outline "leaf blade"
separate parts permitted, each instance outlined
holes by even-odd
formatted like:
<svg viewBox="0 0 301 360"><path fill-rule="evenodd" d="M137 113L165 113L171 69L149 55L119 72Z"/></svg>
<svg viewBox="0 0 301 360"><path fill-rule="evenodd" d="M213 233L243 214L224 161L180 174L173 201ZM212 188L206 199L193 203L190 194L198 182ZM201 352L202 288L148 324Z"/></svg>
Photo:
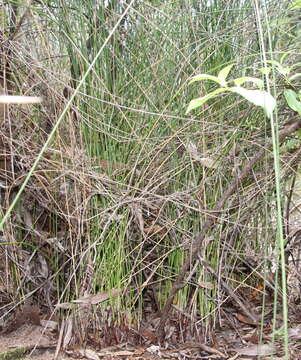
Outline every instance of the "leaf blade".
<svg viewBox="0 0 301 360"><path fill-rule="evenodd" d="M198 81L205 80L210 80L215 82L219 84L220 84L220 79L217 77L212 75L206 74L199 74L193 77L192 78L189 83L190 84L191 84Z"/></svg>
<svg viewBox="0 0 301 360"><path fill-rule="evenodd" d="M284 95L288 105L291 109L297 112L298 112L299 115L301 115L301 102L297 99L297 95L296 92L290 89L288 89L284 91Z"/></svg>
<svg viewBox="0 0 301 360"><path fill-rule="evenodd" d="M272 95L265 91L261 90L248 90L241 87L233 87L232 86L231 91L240 95L253 104L262 107L269 118L271 118L273 112L276 106L276 101Z"/></svg>
<svg viewBox="0 0 301 360"><path fill-rule="evenodd" d="M186 111L186 115L192 110L196 109L201 106L205 103L210 99L221 93L229 90L229 88L218 88L212 92L202 97L191 100L188 106Z"/></svg>
<svg viewBox="0 0 301 360"><path fill-rule="evenodd" d="M235 64L231 64L225 67L219 72L218 77L218 78L220 81L221 86L226 86L227 83L226 80L227 77L234 65Z"/></svg>

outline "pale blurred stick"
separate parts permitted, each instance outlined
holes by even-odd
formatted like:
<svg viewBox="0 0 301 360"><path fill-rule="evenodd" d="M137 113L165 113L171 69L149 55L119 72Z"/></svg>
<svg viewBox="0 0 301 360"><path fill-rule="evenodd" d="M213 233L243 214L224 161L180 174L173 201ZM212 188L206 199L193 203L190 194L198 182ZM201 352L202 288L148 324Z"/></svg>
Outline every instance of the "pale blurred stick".
<svg viewBox="0 0 301 360"><path fill-rule="evenodd" d="M23 96L5 95L0 95L0 104L31 104L43 102L41 97L27 96Z"/></svg>

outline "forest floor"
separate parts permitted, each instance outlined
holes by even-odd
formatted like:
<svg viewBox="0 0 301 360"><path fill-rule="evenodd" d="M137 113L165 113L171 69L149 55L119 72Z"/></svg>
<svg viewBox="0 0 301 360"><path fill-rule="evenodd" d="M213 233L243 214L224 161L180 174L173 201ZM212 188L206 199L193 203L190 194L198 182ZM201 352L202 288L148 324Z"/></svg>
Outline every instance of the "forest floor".
<svg viewBox="0 0 301 360"><path fill-rule="evenodd" d="M35 324L35 321L25 316L26 321L19 322L10 332L0 335L0 360L28 359L41 360L86 359L90 360L129 359L135 360L156 359L227 359L272 359L284 359L284 355L281 330L283 322L281 314L279 313L276 326L278 334L273 339L272 318L272 304L269 305L271 310L263 320L263 330L259 324L254 324L242 314L233 312L227 321L224 321L224 326L215 332L209 342L210 346L204 342L188 341L177 344L171 339L160 346L152 344L149 339L139 345L127 342L102 348L89 344L85 346L75 345L63 348L64 338L69 336L56 329L49 327L46 320L42 320L40 325ZM290 359L301 360L301 311L300 306L296 306L295 310L289 312L289 341ZM52 326L56 321L51 321Z"/></svg>

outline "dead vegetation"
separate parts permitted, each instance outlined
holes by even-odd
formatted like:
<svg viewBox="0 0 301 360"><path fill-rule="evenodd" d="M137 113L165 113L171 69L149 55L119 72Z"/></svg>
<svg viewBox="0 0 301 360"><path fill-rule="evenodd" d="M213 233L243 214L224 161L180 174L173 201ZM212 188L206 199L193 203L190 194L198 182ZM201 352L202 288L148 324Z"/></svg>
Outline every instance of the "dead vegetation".
<svg viewBox="0 0 301 360"><path fill-rule="evenodd" d="M140 98L126 103L125 95L119 96L120 88L109 87L98 73L81 87L74 100L65 108L85 70L75 73L72 52L60 57L55 40L48 48L30 48L27 43L33 24L43 18L29 8L10 7L12 25L1 36L1 93L42 97L42 103L21 105L0 104L0 192L2 217L6 213L39 155L42 155L3 228L0 239L0 326L2 339L11 337L32 338L36 330L46 342L42 344L23 341L21 353L6 355L10 358L22 357L38 348L41 355L46 348L57 359L60 350L74 357L99 358L229 358L233 356L283 355L281 340L272 345L274 334L272 319L281 333L282 318L279 258L275 244L276 233L272 141L264 126L259 127L262 115L255 111L250 115L259 120L248 129L240 119L249 119L250 108L242 108L235 119L224 124L212 119L221 115L210 105L202 114L207 120L178 116L160 108L161 99L151 99L155 85L165 71L159 60L151 68L155 81L141 92L155 108L138 106ZM301 118L292 111L282 118L291 122L280 131L283 195L283 225L286 244L286 263L288 274L290 348L292 356L298 356L300 335L298 310L300 301L299 286L299 189L299 165L301 148L296 134L301 127ZM115 63L110 59L110 75L118 76ZM232 113L232 104L225 103L225 117ZM64 110L65 114L56 132L52 131ZM280 303L274 315L271 309L274 301ZM45 33L37 31L36 37L41 41ZM292 147L286 145L293 138L298 142ZM41 150L50 136L51 140L42 154ZM113 21L114 15L106 15L106 21ZM152 120L149 130L144 117ZM245 135L232 139L239 131ZM117 51L115 42L108 47Z"/></svg>

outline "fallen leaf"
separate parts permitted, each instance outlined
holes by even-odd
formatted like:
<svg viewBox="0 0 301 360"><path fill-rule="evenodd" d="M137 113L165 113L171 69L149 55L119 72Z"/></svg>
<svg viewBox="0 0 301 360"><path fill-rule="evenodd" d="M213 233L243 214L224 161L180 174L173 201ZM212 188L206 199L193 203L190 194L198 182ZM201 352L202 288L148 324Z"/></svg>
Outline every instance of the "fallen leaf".
<svg viewBox="0 0 301 360"><path fill-rule="evenodd" d="M126 167L126 165L122 163L106 160L100 160L99 163L101 169L106 173L113 171L114 172L118 170L119 171L124 170Z"/></svg>
<svg viewBox="0 0 301 360"><path fill-rule="evenodd" d="M261 281L251 293L249 297L251 302L254 302L259 300L260 298L260 296L264 295L264 288L265 286L264 281Z"/></svg>
<svg viewBox="0 0 301 360"><path fill-rule="evenodd" d="M141 327L139 330L139 334L144 337L153 342L157 340L157 337L155 333L154 332L150 330L145 327Z"/></svg>
<svg viewBox="0 0 301 360"><path fill-rule="evenodd" d="M160 347L156 345L151 345L150 347L146 348L146 351L154 355L156 355L161 356Z"/></svg>
<svg viewBox="0 0 301 360"><path fill-rule="evenodd" d="M219 350L202 343L194 342L185 342L180 348L185 350L188 349L197 349L199 348L211 354L215 354L222 358L226 358L226 355L219 351Z"/></svg>
<svg viewBox="0 0 301 360"><path fill-rule="evenodd" d="M119 350L121 351L117 351L111 354L115 357L118 356L132 356L133 354L133 352L132 351L124 350Z"/></svg>
<svg viewBox="0 0 301 360"><path fill-rule="evenodd" d="M133 203L131 206L132 210L135 215L138 222L139 228L142 234L144 231L144 221L142 213L142 209L141 205L137 203Z"/></svg>
<svg viewBox="0 0 301 360"><path fill-rule="evenodd" d="M66 309L64 310L72 309L76 307L76 304L66 302L64 303L57 304L55 305L56 309Z"/></svg>
<svg viewBox="0 0 301 360"><path fill-rule="evenodd" d="M199 347L203 350L211 354L215 354L221 357L222 358L226 358L226 355L221 352L218 350L212 347L210 347L204 344L199 344Z"/></svg>
<svg viewBox="0 0 301 360"><path fill-rule="evenodd" d="M254 326L258 326L261 324L258 322L256 322L251 319L248 317L239 313L235 313L236 318L241 322L245 324L251 325Z"/></svg>
<svg viewBox="0 0 301 360"><path fill-rule="evenodd" d="M241 355L254 356L265 356L272 355L276 353L276 348L274 345L270 344L262 344L260 345L255 345L242 348L234 348L233 350Z"/></svg>
<svg viewBox="0 0 301 360"><path fill-rule="evenodd" d="M167 233L167 229L163 226L161 226L157 224L152 224L151 226L147 227L144 228L144 232L148 235L158 234L159 235L163 236Z"/></svg>
<svg viewBox="0 0 301 360"><path fill-rule="evenodd" d="M294 327L296 328L289 328L288 331L288 335L290 339L298 340L301 339L301 329L298 327Z"/></svg>
<svg viewBox="0 0 301 360"><path fill-rule="evenodd" d="M90 305L94 305L103 302L107 300L120 294L121 290L122 289L113 289L111 290L103 293L87 295L76 300L73 300L73 303L79 304Z"/></svg>
<svg viewBox="0 0 301 360"><path fill-rule="evenodd" d="M98 360L100 359L98 354L94 351L90 349L79 349L77 350L80 355L88 359L94 360Z"/></svg>
<svg viewBox="0 0 301 360"><path fill-rule="evenodd" d="M72 337L73 323L72 318L68 317L64 324L64 334L63 345L63 349L66 349L70 342Z"/></svg>
<svg viewBox="0 0 301 360"><path fill-rule="evenodd" d="M214 289L214 285L212 283L208 282L205 282L199 281L198 280L197 285L200 287L211 290Z"/></svg>
<svg viewBox="0 0 301 360"><path fill-rule="evenodd" d="M190 142L187 147L187 150L189 154L193 160L198 162L202 165L210 169L216 169L218 166L217 161L213 159L208 157L201 157L201 156L197 149L196 145L191 142Z"/></svg>
<svg viewBox="0 0 301 360"><path fill-rule="evenodd" d="M43 326L44 328L53 329L51 330L56 330L58 327L58 322L50 320L40 320L41 326Z"/></svg>

